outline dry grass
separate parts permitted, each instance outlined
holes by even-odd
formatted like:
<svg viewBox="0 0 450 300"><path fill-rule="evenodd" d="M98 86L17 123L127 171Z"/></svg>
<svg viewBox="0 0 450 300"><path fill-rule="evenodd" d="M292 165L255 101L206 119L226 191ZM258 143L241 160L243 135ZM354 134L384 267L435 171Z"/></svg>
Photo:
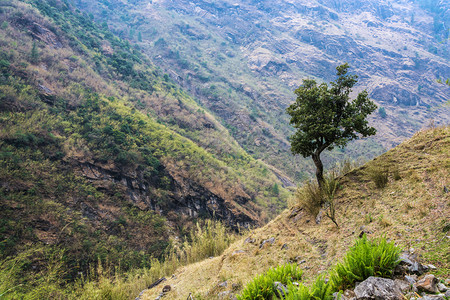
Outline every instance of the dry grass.
<svg viewBox="0 0 450 300"><path fill-rule="evenodd" d="M219 292L232 289L232 284L242 287L255 276L274 266L296 260L305 271L304 276L306 282L311 281L317 274L324 273L340 259L362 230L369 232L369 238L384 236L406 249L413 248L429 262L438 267L437 274L446 277L450 275L449 245L445 230L450 225L450 193L444 193L443 186L450 187L450 127L441 127L419 132L410 140L363 166L350 172L340 179L342 188L336 194L336 211L340 229L336 228L329 219L322 219L321 224L317 225L312 217L302 208L295 207L285 211L274 220L262 228L256 229L229 247L222 256L189 265L177 270L174 277L164 284L171 284L173 291L167 296L171 299L186 299L190 293L201 295L205 299L216 299ZM383 189L378 189L366 173L366 169L382 165L393 169L397 168L401 178L393 181ZM143 299L154 299L160 293L162 286L146 291ZM266 243L262 248L260 243L272 237L276 238L274 244ZM228 283L226 288L219 288L217 284L226 280ZM253 239L252 243L245 242L245 238Z"/></svg>

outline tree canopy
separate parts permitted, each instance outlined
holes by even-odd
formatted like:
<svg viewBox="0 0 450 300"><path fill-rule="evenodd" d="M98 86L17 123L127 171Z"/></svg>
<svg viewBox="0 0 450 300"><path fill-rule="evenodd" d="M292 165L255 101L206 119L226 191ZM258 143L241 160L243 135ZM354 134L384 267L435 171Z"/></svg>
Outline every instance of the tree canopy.
<svg viewBox="0 0 450 300"><path fill-rule="evenodd" d="M376 134L376 129L368 125L367 117L378 107L369 99L367 91L360 92L355 99L351 100L349 95L357 81L357 76L347 74L349 66L347 63L336 67L338 78L329 85L325 83L318 85L315 80L305 79L300 87L294 91L297 96L296 101L287 108L287 112L291 117L290 124L294 126L297 130L291 138L291 151L295 154L300 154L304 157L311 156L317 168L316 175L319 185L323 183L323 165L319 155L325 150L332 150L335 146L344 147L350 141L356 139L360 136L365 137Z"/></svg>

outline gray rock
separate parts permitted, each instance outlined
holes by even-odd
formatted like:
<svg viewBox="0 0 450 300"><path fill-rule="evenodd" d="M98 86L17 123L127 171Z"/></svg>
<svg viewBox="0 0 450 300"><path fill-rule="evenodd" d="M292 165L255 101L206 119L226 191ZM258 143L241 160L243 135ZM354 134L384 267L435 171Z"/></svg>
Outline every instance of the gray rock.
<svg viewBox="0 0 450 300"><path fill-rule="evenodd" d="M430 264L428 264L428 268L431 270L436 270L437 269L434 265Z"/></svg>
<svg viewBox="0 0 450 300"><path fill-rule="evenodd" d="M245 239L244 242L245 243L254 243L255 241L256 240L250 237L249 237Z"/></svg>
<svg viewBox="0 0 450 300"><path fill-rule="evenodd" d="M264 240L261 244L259 248L261 249L266 244L273 244L275 242L275 238L273 237L271 238L270 238L266 240Z"/></svg>
<svg viewBox="0 0 450 300"><path fill-rule="evenodd" d="M400 255L400 264L403 265L412 266L414 262L412 261L414 261L410 255L408 253L404 252Z"/></svg>
<svg viewBox="0 0 450 300"><path fill-rule="evenodd" d="M450 289L445 292L445 297L450 298Z"/></svg>
<svg viewBox="0 0 450 300"><path fill-rule="evenodd" d="M226 281L219 283L218 286L221 287L227 287L227 283L228 285L227 281Z"/></svg>
<svg viewBox="0 0 450 300"><path fill-rule="evenodd" d="M420 300L445 300L445 298L443 296L439 295L426 295L419 299Z"/></svg>
<svg viewBox="0 0 450 300"><path fill-rule="evenodd" d="M356 299L361 300L382 300L380 299L389 300L400 300L404 298L401 291L394 281L390 279L374 277L370 277L362 282L356 287L354 291L356 295Z"/></svg>
<svg viewBox="0 0 450 300"><path fill-rule="evenodd" d="M404 280L410 284L412 285L416 283L416 279L414 277L407 275L405 275Z"/></svg>
<svg viewBox="0 0 450 300"><path fill-rule="evenodd" d="M233 251L231 255L234 256L242 254L243 254L247 253L243 250L237 250Z"/></svg>
<svg viewBox="0 0 450 300"><path fill-rule="evenodd" d="M413 285L406 281L397 279L394 281L395 283L402 293L405 293L410 291L413 290Z"/></svg>
<svg viewBox="0 0 450 300"><path fill-rule="evenodd" d="M274 282L273 284L276 290L277 290L277 294L283 299L287 295L288 291L287 287L280 282Z"/></svg>
<svg viewBox="0 0 450 300"><path fill-rule="evenodd" d="M230 291L225 291L218 293L218 299L222 300L229 299L231 298L231 294Z"/></svg>
<svg viewBox="0 0 450 300"><path fill-rule="evenodd" d="M438 292L437 283L438 285L438 280L434 275L430 274L428 274L422 279L418 281L415 285L418 290L430 293L436 293Z"/></svg>
<svg viewBox="0 0 450 300"><path fill-rule="evenodd" d="M408 269L412 274L416 274L420 276L428 270L428 267L424 266L416 261L415 261L412 266L411 265Z"/></svg>
<svg viewBox="0 0 450 300"><path fill-rule="evenodd" d="M287 244L283 244L281 248L282 249L280 250L289 249L289 248Z"/></svg>
<svg viewBox="0 0 450 300"><path fill-rule="evenodd" d="M437 287L440 292L444 293L449 289L442 283L438 283Z"/></svg>

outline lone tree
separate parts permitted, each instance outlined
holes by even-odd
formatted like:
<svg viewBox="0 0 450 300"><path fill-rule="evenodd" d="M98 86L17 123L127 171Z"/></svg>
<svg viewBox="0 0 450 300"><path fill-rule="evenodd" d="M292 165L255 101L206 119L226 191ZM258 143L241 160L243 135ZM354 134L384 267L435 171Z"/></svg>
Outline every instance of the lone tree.
<svg viewBox="0 0 450 300"><path fill-rule="evenodd" d="M331 150L335 147L343 147L350 141L358 138L358 134L364 137L376 134L376 129L368 125L367 116L376 110L377 106L369 99L367 91L360 92L355 99L350 101L349 95L352 87L357 83L357 75L347 75L348 63L336 67L338 79L330 83L330 87L325 83L317 85L316 81L310 79L304 80L302 85L294 91L297 96L296 102L287 108L287 112L291 117L290 124L294 126L297 130L291 138L291 150L293 154L300 154L304 157L311 156L316 167L316 176L319 185L322 189L324 179L323 174L323 166L320 155L324 150Z"/></svg>

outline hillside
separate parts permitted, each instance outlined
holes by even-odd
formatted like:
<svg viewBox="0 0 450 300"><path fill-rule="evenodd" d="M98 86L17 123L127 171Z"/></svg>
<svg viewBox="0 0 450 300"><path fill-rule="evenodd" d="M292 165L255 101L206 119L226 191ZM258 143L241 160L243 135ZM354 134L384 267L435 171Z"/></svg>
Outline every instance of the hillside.
<svg viewBox="0 0 450 300"><path fill-rule="evenodd" d="M171 299L186 299L189 293L208 299L216 299L219 292L229 291L234 294L239 292L250 279L271 267L288 262L297 262L305 272L305 281L312 280L318 274L323 273L337 262L363 230L370 238L384 236L402 247L418 254L424 262L431 263L438 268L435 272L445 277L450 277L450 245L449 241L450 219L450 194L447 189L450 184L450 126L419 131L409 140L364 165L349 172L339 178L340 186L336 198L337 220L340 226L339 230L328 218L322 218L320 224L302 208L295 203L275 219L265 226L251 231L229 247L223 255L178 269L163 285L171 285L172 289L166 296ZM389 181L386 187L377 190L367 171L375 167L389 168L390 172ZM155 299L161 291L162 286L146 291L141 299Z"/></svg>
<svg viewBox="0 0 450 300"><path fill-rule="evenodd" d="M220 122L228 128L233 136L249 153L284 172L294 181L308 178L312 171L312 166L302 158L290 155L288 137L293 133L284 110L294 98L293 90L307 77L325 81L334 79L335 67L347 61L353 67L351 71L359 76L357 91L367 89L371 97L381 109L379 113L372 115L371 121L378 130L376 137L353 143L344 152L334 151L324 159L329 164L346 156L365 159L371 158L398 144L434 119L436 124L448 124L450 109L441 105L449 100L450 86L436 82L450 78L450 58L448 32L449 25L447 1L398 0L380 1L234 1L117 1L96 1L76 0L76 6L92 15L94 20L105 25L122 37L137 45L172 78L219 118Z"/></svg>
<svg viewBox="0 0 450 300"><path fill-rule="evenodd" d="M278 171L246 153L207 109L198 104L128 42L117 37L106 28L96 25L90 18L64 1L0 1L0 260L26 257L30 261L23 266L23 273L34 279L45 273L45 263L62 254L64 281L84 276L99 262L109 262L124 270L149 265L151 258L160 256L175 238L184 236L195 222L207 219L219 219L232 228L254 226L266 222L285 207L289 192L284 187Z"/></svg>

